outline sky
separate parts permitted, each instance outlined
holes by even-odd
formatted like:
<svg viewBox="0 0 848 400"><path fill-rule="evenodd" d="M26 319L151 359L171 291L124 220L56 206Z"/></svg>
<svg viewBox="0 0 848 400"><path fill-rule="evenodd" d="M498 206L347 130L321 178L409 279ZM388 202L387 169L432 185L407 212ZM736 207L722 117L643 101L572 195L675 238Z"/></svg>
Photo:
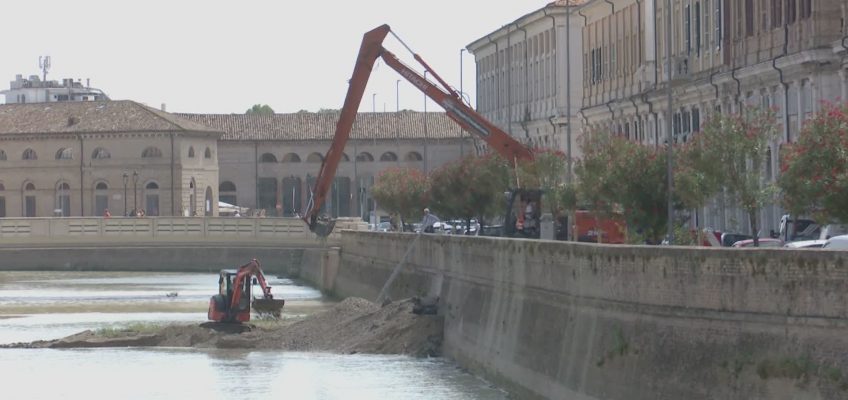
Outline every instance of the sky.
<svg viewBox="0 0 848 400"><path fill-rule="evenodd" d="M233 1L205 0L45 0L36 3L20 1L4 3L0 27L5 37L0 43L0 88L7 89L16 74L39 75L38 56L51 55L52 66L47 79L79 78L106 92L113 100L133 100L159 109L164 102L169 112L206 113L242 113L254 104L267 104L280 113L341 108L363 33L385 23L454 87L460 88L460 56L463 60L462 89L475 101L475 59L461 48L528 13L544 7L550 0L500 1L476 0L434 0L413 2L401 0L336 0L314 1L246 0ZM400 109L424 110L424 95L382 62L377 62L359 111L394 111L399 103ZM410 54L389 35L384 45L408 64L415 63ZM431 100L427 110L438 110Z"/></svg>

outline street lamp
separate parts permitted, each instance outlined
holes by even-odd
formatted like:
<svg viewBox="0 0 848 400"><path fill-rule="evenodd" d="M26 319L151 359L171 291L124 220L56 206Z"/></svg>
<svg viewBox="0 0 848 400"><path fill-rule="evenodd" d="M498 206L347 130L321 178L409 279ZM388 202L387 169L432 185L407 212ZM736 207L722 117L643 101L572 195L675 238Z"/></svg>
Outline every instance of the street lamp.
<svg viewBox="0 0 848 400"><path fill-rule="evenodd" d="M428 156L427 141L428 137L427 114L427 96L425 91L424 98L424 113L423 117L424 127L424 144L423 148L424 152L423 159L424 169L425 175L428 171ZM426 82L427 76L428 72L426 69L424 72L424 78Z"/></svg>
<svg viewBox="0 0 848 400"><path fill-rule="evenodd" d="M396 111L400 112L399 111L399 85L401 81L402 80L397 80L396 83Z"/></svg>
<svg viewBox="0 0 848 400"><path fill-rule="evenodd" d="M124 201L123 214L125 216L127 216L127 192L128 180L129 176L125 171L122 175L124 191L124 195L123 197Z"/></svg>
<svg viewBox="0 0 848 400"><path fill-rule="evenodd" d="M463 84L463 54L466 50L465 48L461 48L460 51L460 96L460 100L464 102L464 98L462 98L464 93ZM464 129L461 129L460 134L460 153L461 157L464 157Z"/></svg>
<svg viewBox="0 0 848 400"><path fill-rule="evenodd" d="M132 177L133 175L133 178L134 200L133 204L134 206L134 210L138 210L137 205L137 184L139 177L137 171L134 171Z"/></svg>
<svg viewBox="0 0 848 400"><path fill-rule="evenodd" d="M672 75L672 50L671 41L672 37L671 33L672 21L671 0L666 1L667 14L666 37L667 61L667 72L668 80L667 87L668 117L666 122L667 136L667 181L668 196L667 203L668 233L667 231L669 245L674 245L673 198L673 127L672 122L673 114Z"/></svg>

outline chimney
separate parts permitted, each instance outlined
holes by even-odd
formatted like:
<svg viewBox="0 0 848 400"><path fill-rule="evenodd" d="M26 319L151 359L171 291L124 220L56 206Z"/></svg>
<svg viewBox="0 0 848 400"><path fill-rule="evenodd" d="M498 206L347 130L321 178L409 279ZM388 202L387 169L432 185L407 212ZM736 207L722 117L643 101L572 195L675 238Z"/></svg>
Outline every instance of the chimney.
<svg viewBox="0 0 848 400"><path fill-rule="evenodd" d="M161 111L166 112L167 112L167 110L166 103L162 103L161 106Z"/></svg>
<svg viewBox="0 0 848 400"><path fill-rule="evenodd" d="M86 78L86 88L89 89L90 87L90 78Z"/></svg>

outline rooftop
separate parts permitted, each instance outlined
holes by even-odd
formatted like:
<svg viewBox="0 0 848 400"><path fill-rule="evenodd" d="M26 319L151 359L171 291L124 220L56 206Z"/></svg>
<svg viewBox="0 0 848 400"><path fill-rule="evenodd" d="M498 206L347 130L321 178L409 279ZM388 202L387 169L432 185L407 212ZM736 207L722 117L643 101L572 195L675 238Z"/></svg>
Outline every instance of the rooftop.
<svg viewBox="0 0 848 400"><path fill-rule="evenodd" d="M333 140L340 111L318 113L304 112L285 114L262 115L256 114L173 114L181 118L202 124L212 129L224 131L223 140L275 140L292 141L315 140ZM383 113L358 113L350 137L354 139L417 139L421 138L440 139L459 138L462 132L460 127L443 112L431 112L425 113L413 111L402 111Z"/></svg>
<svg viewBox="0 0 848 400"><path fill-rule="evenodd" d="M220 131L132 101L64 102L13 104L0 105L0 134L6 135L15 134L85 133L142 132L202 132L219 135Z"/></svg>

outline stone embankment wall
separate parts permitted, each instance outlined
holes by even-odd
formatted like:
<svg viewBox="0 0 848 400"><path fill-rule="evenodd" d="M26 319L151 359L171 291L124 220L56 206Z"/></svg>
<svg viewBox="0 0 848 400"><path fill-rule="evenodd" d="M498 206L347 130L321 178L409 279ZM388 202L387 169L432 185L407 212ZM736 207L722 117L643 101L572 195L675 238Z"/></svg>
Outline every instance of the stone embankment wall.
<svg viewBox="0 0 848 400"><path fill-rule="evenodd" d="M774 249L762 250L620 246L465 237L424 235L417 240L406 264L391 289L392 298L439 293L442 313L446 316L444 352L473 371L480 373L524 398L581 399L848 399L848 254L842 252ZM374 299L416 235L344 232L340 249L306 256L300 275L339 297L356 296Z"/></svg>

